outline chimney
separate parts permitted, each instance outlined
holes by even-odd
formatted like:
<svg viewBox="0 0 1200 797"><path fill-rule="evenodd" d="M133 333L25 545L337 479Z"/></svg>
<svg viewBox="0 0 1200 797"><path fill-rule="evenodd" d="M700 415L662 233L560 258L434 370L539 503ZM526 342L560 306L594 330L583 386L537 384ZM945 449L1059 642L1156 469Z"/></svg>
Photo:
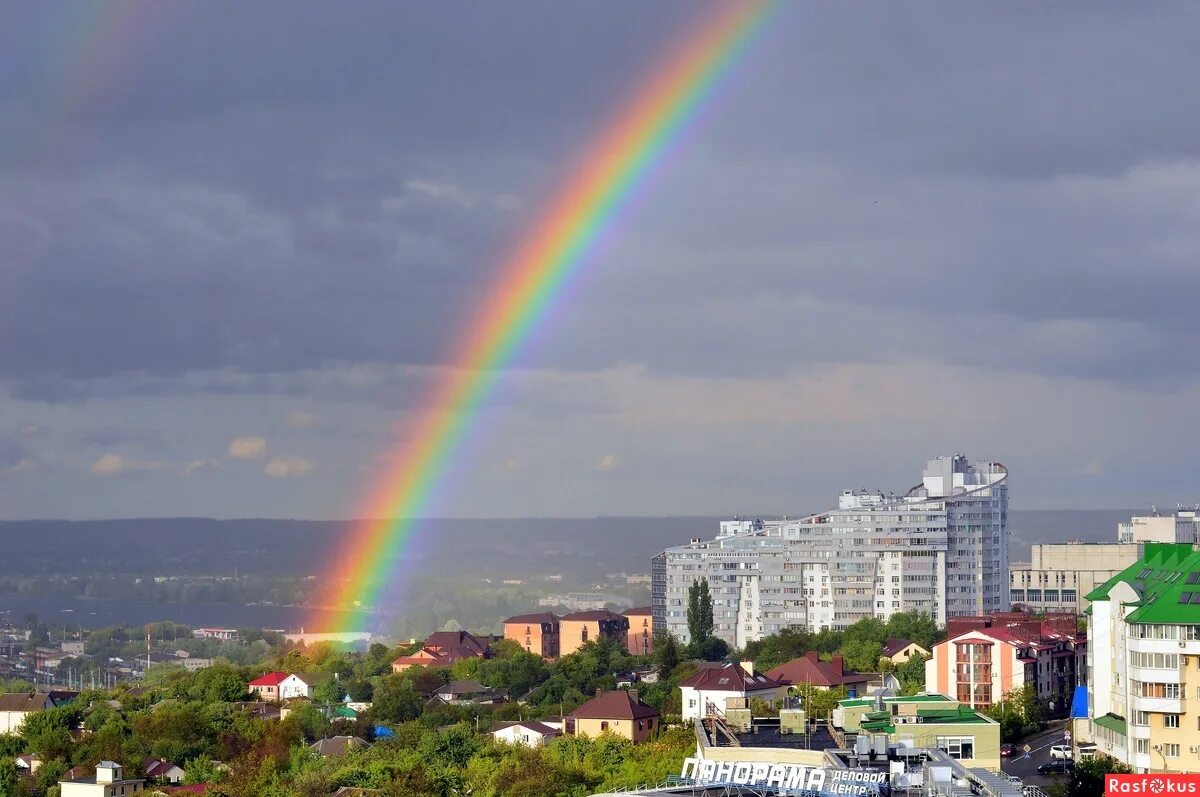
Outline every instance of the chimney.
<svg viewBox="0 0 1200 797"><path fill-rule="evenodd" d="M832 665L833 669L836 674L844 674L843 657L841 654L835 654L832 658Z"/></svg>
<svg viewBox="0 0 1200 797"><path fill-rule="evenodd" d="M595 698L599 698L602 694L602 690L598 687L595 691Z"/></svg>
<svg viewBox="0 0 1200 797"><path fill-rule="evenodd" d="M739 663L741 667L747 675L754 676L754 662L750 660L744 660Z"/></svg>
<svg viewBox="0 0 1200 797"><path fill-rule="evenodd" d="M819 662L819 655L818 651L812 650L814 651L809 651L804 655L808 660L814 663Z"/></svg>
<svg viewBox="0 0 1200 797"><path fill-rule="evenodd" d="M632 689L632 688L628 690L628 695L629 699L632 704L637 704L639 701L639 693L637 689Z"/></svg>

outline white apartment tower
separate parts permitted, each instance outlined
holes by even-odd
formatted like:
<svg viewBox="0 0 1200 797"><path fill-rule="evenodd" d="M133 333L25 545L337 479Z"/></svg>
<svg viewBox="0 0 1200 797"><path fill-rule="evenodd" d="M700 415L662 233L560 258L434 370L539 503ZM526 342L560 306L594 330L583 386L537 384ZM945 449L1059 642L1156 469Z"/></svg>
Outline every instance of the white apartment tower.
<svg viewBox="0 0 1200 797"><path fill-rule="evenodd" d="M716 539L670 548L654 558L652 565L652 596L656 624L686 643L689 639L686 616L687 590L696 579L707 578L714 603L714 633L736 648L790 626L808 629L843 628L869 616L886 619L898 611L922 611L944 624L947 616L983 614L1008 609L1007 468L996 462L969 462L962 454L928 461L921 483L901 495L844 490L835 509L797 519L722 522Z"/></svg>

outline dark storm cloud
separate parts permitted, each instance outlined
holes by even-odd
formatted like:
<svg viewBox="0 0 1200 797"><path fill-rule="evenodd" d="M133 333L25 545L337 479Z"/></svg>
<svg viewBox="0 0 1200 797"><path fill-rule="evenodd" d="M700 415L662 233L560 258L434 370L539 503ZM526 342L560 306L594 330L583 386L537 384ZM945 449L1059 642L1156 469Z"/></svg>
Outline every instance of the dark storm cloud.
<svg viewBox="0 0 1200 797"><path fill-rule="evenodd" d="M30 3L1 32L0 129L24 144L0 148L0 239L7 253L0 310L0 377L17 397L47 401L192 392L353 395L387 406L409 406L422 385L386 369L443 363L519 232L535 217L542 199L643 70L700 11L693 3L356 4L352 10L292 3L173 4L128 41L128 53L74 106L50 101L64 75L45 71L45 7ZM613 245L588 267L582 286L521 363L582 371L635 363L662 372L732 377L785 372L833 362L933 362L1095 379L1166 378L1200 369L1196 222L1200 117L1191 37L1200 15L1192 5L1075 4L1021 9L991 4L846 6L786 5ZM380 370L353 384L338 375L357 367Z"/></svg>

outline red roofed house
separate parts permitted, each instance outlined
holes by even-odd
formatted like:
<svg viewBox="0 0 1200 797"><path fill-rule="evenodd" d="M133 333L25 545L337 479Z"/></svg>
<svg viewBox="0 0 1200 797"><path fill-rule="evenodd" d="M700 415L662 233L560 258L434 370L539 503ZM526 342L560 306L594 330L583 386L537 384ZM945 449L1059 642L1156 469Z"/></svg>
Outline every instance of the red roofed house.
<svg viewBox="0 0 1200 797"><path fill-rule="evenodd" d="M929 651L916 643L904 638L888 638L882 647L881 661L885 659L897 665L903 664L914 656L926 658L930 655Z"/></svg>
<svg viewBox="0 0 1200 797"><path fill-rule="evenodd" d="M279 685L287 679L289 674L285 672L273 671L253 680L248 683L248 691L256 693L261 700L274 701L280 699Z"/></svg>
<svg viewBox="0 0 1200 797"><path fill-rule="evenodd" d="M397 658L392 664L393 672L398 673L414 666L449 666L461 659L476 657L482 658L488 656L489 648L487 643L478 639L468 632L457 631L455 632L436 632L428 637L420 650L413 654Z"/></svg>
<svg viewBox="0 0 1200 797"><path fill-rule="evenodd" d="M617 690L601 693L566 716L566 733L593 738L605 733L612 733L636 743L646 741L658 727L659 711L640 701L637 690Z"/></svg>
<svg viewBox="0 0 1200 797"><path fill-rule="evenodd" d="M1020 613L999 613L989 618L953 618L958 622L951 624L950 638L934 646L931 657L926 663L926 690L939 692L975 709L985 708L1003 699L1006 694L1027 684L1035 687L1038 698L1057 712L1066 709L1085 663L1086 637L1075 629L1074 619L1051 618L1036 620Z"/></svg>
<svg viewBox="0 0 1200 797"><path fill-rule="evenodd" d="M723 715L729 698L744 700L756 697L772 705L787 695L787 686L776 679L764 674L755 672L753 662L742 662L738 664L727 664L721 667L701 669L680 683L682 702L682 716L685 721L708 716L711 711Z"/></svg>
<svg viewBox="0 0 1200 797"><path fill-rule="evenodd" d="M794 686L807 684L820 689L826 689L845 686L851 696L857 696L874 677L870 674L845 670L842 654L835 654L829 662L819 660L818 651L810 651L804 655L769 670L768 675L786 684Z"/></svg>
<svg viewBox="0 0 1200 797"><path fill-rule="evenodd" d="M142 763L148 778L162 783L173 784L179 784L185 775L184 770L176 765L163 759L148 758Z"/></svg>

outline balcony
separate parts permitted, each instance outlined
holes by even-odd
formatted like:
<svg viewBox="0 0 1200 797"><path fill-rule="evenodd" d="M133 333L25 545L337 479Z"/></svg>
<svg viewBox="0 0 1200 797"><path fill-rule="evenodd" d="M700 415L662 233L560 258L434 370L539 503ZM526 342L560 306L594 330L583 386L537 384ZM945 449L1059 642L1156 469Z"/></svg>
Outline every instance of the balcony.
<svg viewBox="0 0 1200 797"><path fill-rule="evenodd" d="M1152 712L1157 712L1183 714L1186 710L1185 706L1186 700L1182 698L1169 698L1148 696L1146 697L1131 697L1131 709Z"/></svg>

